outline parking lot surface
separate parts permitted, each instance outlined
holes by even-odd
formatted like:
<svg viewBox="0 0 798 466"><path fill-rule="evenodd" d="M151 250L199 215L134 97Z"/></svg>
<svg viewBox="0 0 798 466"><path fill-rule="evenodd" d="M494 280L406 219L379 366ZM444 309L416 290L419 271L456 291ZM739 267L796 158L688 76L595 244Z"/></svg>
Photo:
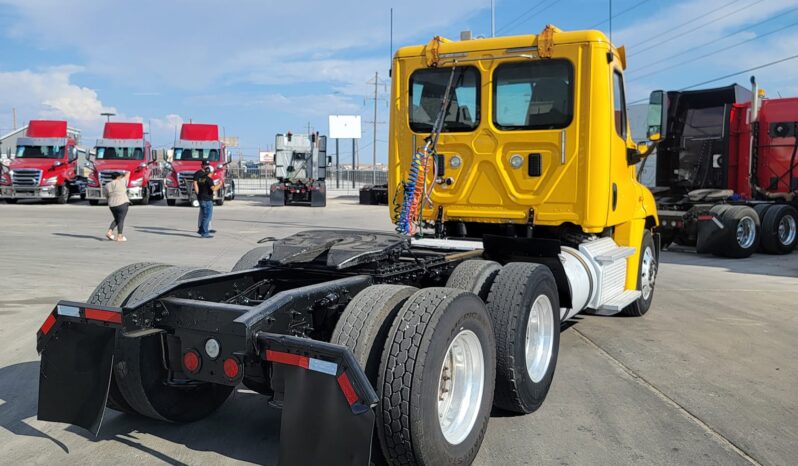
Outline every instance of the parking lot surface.
<svg viewBox="0 0 798 466"><path fill-rule="evenodd" d="M493 415L476 465L541 464L561 465L674 464L797 464L798 452L798 252L788 256L756 255L746 260L720 259L687 251L663 252L653 307L644 318L582 316L564 326L555 380L543 408L528 416ZM277 464L280 413L268 407L263 397L239 390L221 409L206 419L189 425L171 425L107 410L103 428L97 438L78 428L36 420L38 373L35 332L58 299L85 300L98 282L115 269L132 262L151 261L227 270L263 236L282 237L302 230L322 228L355 228L391 230L386 207L359 206L354 198L331 199L327 208L270 208L263 197L239 199L215 208L213 226L218 232L212 240L196 236L196 208L164 206L131 207L126 224L127 243L112 243L103 237L111 217L106 207L91 207L77 200L65 206L28 203L0 206L0 464L227 464L248 463Z"/></svg>

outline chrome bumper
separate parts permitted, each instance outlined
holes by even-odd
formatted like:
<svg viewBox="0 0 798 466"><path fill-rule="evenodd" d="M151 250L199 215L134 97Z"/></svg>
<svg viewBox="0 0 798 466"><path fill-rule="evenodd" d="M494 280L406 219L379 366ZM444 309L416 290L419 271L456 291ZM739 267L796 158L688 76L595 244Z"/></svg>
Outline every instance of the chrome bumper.
<svg viewBox="0 0 798 466"><path fill-rule="evenodd" d="M189 196L188 191L184 191L178 188L166 188L166 198L176 200L183 200L187 201L196 199L196 194ZM223 190L219 190L214 193L214 199L221 199L222 191Z"/></svg>
<svg viewBox="0 0 798 466"><path fill-rule="evenodd" d="M106 200L103 189L99 188L86 188L86 198L92 200ZM141 200L143 197L143 192L142 187L136 187L134 188L128 188L127 191L128 198L132 200Z"/></svg>
<svg viewBox="0 0 798 466"><path fill-rule="evenodd" d="M37 187L17 187L9 186L0 188L0 198L19 199L29 199L56 198L58 193L57 186Z"/></svg>

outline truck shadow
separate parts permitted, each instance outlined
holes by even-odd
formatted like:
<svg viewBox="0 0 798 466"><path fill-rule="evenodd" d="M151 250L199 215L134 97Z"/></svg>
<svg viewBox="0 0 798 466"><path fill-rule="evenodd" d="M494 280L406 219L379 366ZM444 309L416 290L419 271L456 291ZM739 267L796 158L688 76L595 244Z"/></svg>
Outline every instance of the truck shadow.
<svg viewBox="0 0 798 466"><path fill-rule="evenodd" d="M98 437L79 427L69 426L62 429L86 440L72 440L69 445L53 437L50 433L59 436L62 424L48 424L49 433L31 426L26 420L37 417L39 361L31 361L0 368L0 430L5 429L13 435L45 439L67 454L73 451L96 450L96 457L103 457L109 441L115 442L149 456L156 460L175 465L186 464L170 454L180 449L172 446L167 453L160 445L182 445L191 450L215 453L234 460L262 464L277 464L279 448L280 412L268 407L264 397L249 393L234 392L230 399L216 412L201 421L181 425L162 422L138 416L122 414L106 408L104 421ZM129 452L120 456L131 457ZM185 457L184 453L174 456Z"/></svg>
<svg viewBox="0 0 798 466"><path fill-rule="evenodd" d="M146 437L156 437L169 443L182 445L194 451L215 453L234 460L259 464L277 464L279 451L280 413L266 405L265 397L236 391L219 410L203 420L185 424L172 424L134 415L123 414L107 408L104 421L98 436L94 437L90 432L76 426L68 426L66 430L81 436L98 448L103 448L103 443L108 441L117 442L168 464L181 465L186 464L151 445L163 442L154 442Z"/></svg>
<svg viewBox="0 0 798 466"><path fill-rule="evenodd" d="M723 269L732 273L755 275L780 276L794 278L798 278L798 251L785 255L773 255L757 253L748 258L740 259L720 257L708 254L697 254L695 250L677 246L661 253L661 260L662 264L671 264L687 266L708 267Z"/></svg>
<svg viewBox="0 0 798 466"><path fill-rule="evenodd" d="M25 420L36 416L37 412L39 365L39 361L30 361L0 368L0 398L5 402L0 405L0 427L17 436L33 437L48 440L66 453L70 453L68 447L62 442L28 424Z"/></svg>

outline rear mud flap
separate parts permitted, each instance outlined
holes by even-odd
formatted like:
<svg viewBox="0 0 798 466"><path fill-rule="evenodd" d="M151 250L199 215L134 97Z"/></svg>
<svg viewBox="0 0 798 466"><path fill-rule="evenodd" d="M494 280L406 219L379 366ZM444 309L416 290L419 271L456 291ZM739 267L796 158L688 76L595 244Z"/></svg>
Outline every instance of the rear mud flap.
<svg viewBox="0 0 798 466"><path fill-rule="evenodd" d="M111 378L116 330L113 328L73 322L64 322L51 330L52 336L41 354L38 408L38 420L68 423L82 427L96 435L100 428L107 399Z"/></svg>
<svg viewBox="0 0 798 466"><path fill-rule="evenodd" d="M364 373L346 347L299 337L261 333L257 337L258 347L263 359L272 363L275 371L280 371L285 384L281 425L279 464L284 465L314 464L337 465L370 465L372 443L377 398Z"/></svg>

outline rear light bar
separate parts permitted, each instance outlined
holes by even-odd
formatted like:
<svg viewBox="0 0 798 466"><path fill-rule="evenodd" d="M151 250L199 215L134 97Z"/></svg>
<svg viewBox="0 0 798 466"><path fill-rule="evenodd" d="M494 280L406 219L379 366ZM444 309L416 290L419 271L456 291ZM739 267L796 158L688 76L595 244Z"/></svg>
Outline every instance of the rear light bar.
<svg viewBox="0 0 798 466"><path fill-rule="evenodd" d="M37 333L37 348L40 353L46 344L45 340L50 338L55 333L62 322L75 322L114 327L121 328L123 320L122 309L113 307L89 305L83 303L79 303L64 301L60 301L47 317Z"/></svg>

